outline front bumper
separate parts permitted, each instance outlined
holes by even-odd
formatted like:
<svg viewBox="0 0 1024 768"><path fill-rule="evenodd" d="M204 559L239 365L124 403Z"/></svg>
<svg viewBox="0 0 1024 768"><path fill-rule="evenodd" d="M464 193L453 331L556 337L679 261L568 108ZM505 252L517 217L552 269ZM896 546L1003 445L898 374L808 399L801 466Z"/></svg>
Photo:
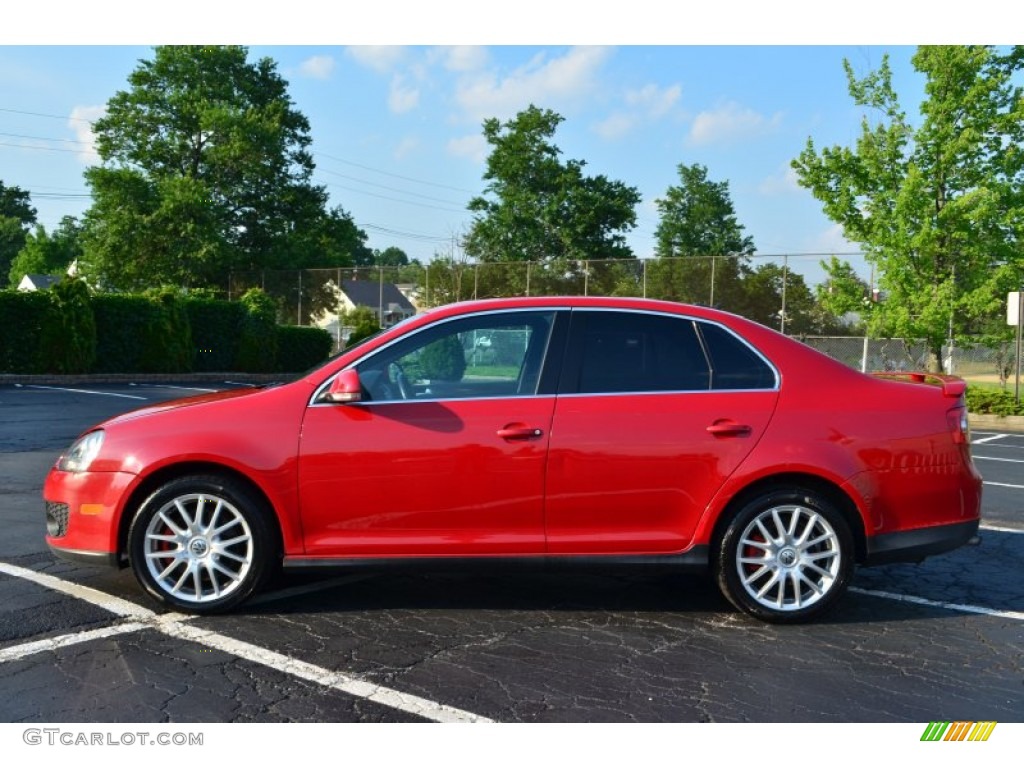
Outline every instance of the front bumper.
<svg viewBox="0 0 1024 768"><path fill-rule="evenodd" d="M62 558L82 563L118 566L123 565L119 544L119 527L123 505L137 476L133 474L121 472L89 472L73 473L52 469L44 485L43 496L46 506L47 530L46 543L54 553Z"/></svg>
<svg viewBox="0 0 1024 768"><path fill-rule="evenodd" d="M900 562L919 562L927 557L955 549L969 542L977 533L980 522L979 518L968 521L883 534L867 538L865 565L875 565Z"/></svg>

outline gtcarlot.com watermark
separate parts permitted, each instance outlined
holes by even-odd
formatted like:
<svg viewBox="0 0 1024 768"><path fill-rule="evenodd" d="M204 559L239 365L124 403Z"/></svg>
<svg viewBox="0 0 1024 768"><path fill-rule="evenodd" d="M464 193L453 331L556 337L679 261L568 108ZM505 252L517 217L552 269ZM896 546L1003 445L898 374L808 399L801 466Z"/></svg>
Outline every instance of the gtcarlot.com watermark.
<svg viewBox="0 0 1024 768"><path fill-rule="evenodd" d="M170 732L128 731L122 732L74 730L58 728L28 728L21 733L24 743L30 745L61 746L203 746L204 734L191 732Z"/></svg>

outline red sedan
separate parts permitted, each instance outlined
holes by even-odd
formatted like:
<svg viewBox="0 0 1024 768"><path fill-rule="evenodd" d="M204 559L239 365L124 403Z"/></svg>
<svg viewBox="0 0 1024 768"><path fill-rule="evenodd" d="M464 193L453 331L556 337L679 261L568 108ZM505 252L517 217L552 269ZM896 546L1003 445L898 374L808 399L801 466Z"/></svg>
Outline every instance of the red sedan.
<svg viewBox="0 0 1024 768"><path fill-rule="evenodd" d="M962 380L915 374L884 377L864 376L792 339L739 317L711 309L635 299L537 297L456 304L428 311L346 352L290 384L183 399L125 414L87 431L59 460L45 483L49 547L66 558L131 567L149 594L173 608L205 614L235 607L260 587L277 567L448 565L456 560L667 565L713 572L726 597L741 610L768 621L801 622L831 607L846 589L855 565L918 560L962 545L976 535L982 482L972 463Z"/></svg>

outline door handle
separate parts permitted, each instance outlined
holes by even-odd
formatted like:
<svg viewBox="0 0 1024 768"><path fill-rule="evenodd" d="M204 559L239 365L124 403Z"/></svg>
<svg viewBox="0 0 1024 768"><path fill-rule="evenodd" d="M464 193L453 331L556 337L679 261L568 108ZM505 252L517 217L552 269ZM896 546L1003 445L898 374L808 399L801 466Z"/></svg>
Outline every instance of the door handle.
<svg viewBox="0 0 1024 768"><path fill-rule="evenodd" d="M706 431L710 434L717 437L749 436L753 429L748 425L738 424L729 420L720 420L707 427Z"/></svg>
<svg viewBox="0 0 1024 768"><path fill-rule="evenodd" d="M497 436L505 440L522 440L535 439L543 436L543 430L539 428L523 426L509 425L497 431Z"/></svg>

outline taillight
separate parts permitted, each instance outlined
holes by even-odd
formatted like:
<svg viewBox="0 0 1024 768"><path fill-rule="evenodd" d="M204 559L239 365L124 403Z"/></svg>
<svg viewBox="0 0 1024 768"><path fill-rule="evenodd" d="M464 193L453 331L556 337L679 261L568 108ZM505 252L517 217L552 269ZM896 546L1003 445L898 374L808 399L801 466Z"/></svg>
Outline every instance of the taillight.
<svg viewBox="0 0 1024 768"><path fill-rule="evenodd" d="M964 406L960 406L947 411L947 422L952 436L955 443L966 446L970 446L970 434L967 408Z"/></svg>

